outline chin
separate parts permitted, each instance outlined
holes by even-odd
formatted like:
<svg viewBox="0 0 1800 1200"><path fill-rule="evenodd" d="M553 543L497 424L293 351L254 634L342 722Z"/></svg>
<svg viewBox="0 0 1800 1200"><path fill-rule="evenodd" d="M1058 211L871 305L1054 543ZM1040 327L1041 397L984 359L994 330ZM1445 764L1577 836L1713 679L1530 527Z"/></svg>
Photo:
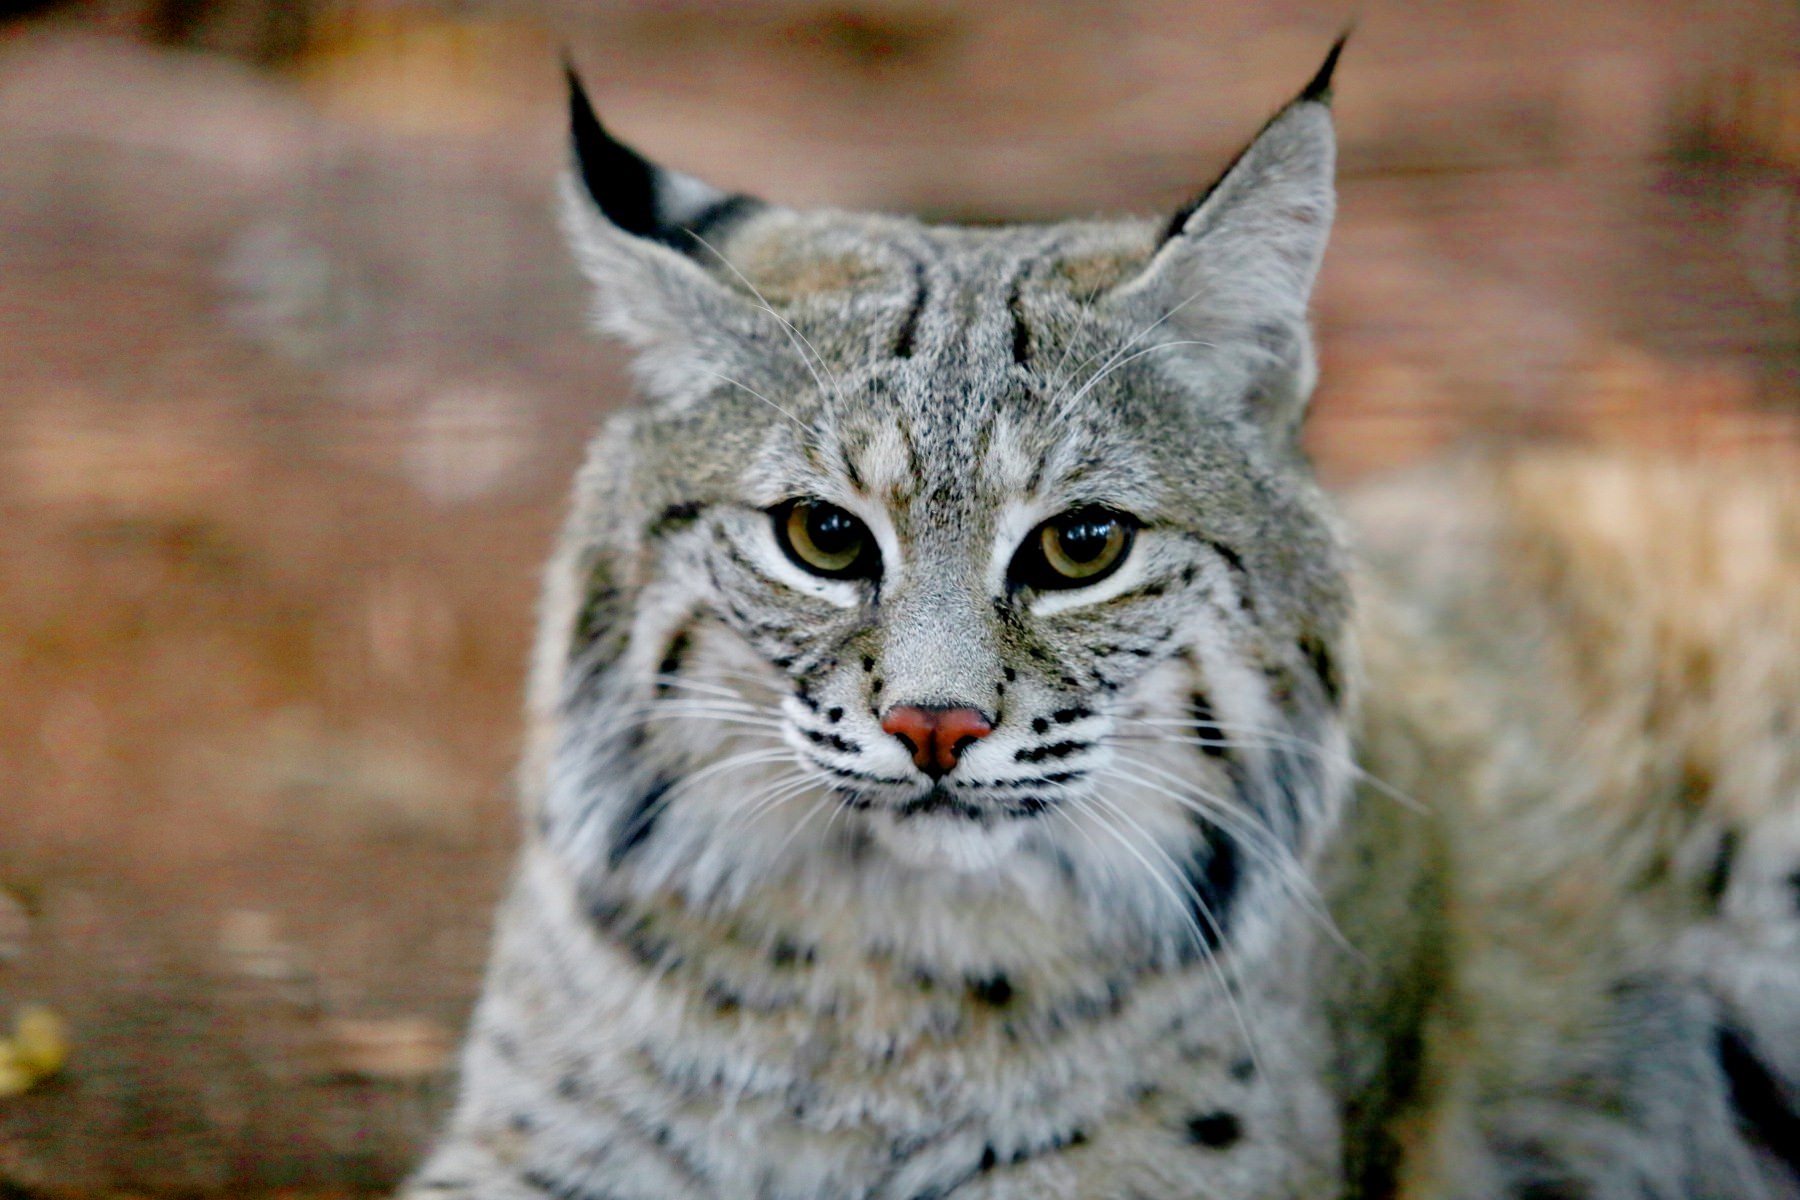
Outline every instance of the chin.
<svg viewBox="0 0 1800 1200"><path fill-rule="evenodd" d="M1025 835L1025 821L1001 817L989 822L974 821L965 816L929 813L905 815L889 810L877 810L868 814L868 822L873 841L899 863L912 868L971 874L995 869L1013 854Z"/></svg>

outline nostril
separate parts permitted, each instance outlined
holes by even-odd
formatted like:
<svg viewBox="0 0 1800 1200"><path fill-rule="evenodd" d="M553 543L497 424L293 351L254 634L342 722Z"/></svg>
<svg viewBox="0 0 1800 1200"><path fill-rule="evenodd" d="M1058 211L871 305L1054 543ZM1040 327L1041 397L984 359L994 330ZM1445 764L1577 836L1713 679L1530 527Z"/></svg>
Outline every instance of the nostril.
<svg viewBox="0 0 1800 1200"><path fill-rule="evenodd" d="M898 705L891 708L881 720L881 728L894 737L905 747L915 763L921 770L928 770L932 760L932 737L935 725L932 713L927 709L917 706Z"/></svg>
<svg viewBox="0 0 1800 1200"><path fill-rule="evenodd" d="M920 770L934 778L940 777L955 767L961 756L969 746L992 732L992 723L979 710L965 706L919 706L903 705L894 707L882 718L881 727L904 745Z"/></svg>

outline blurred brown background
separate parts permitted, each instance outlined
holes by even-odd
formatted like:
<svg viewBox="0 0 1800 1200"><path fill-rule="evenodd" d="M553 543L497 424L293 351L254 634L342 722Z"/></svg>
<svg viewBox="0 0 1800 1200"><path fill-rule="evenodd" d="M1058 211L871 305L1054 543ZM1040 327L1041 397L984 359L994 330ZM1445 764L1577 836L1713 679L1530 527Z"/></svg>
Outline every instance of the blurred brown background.
<svg viewBox="0 0 1800 1200"><path fill-rule="evenodd" d="M514 836L508 785L534 581L584 436L623 394L618 355L581 332L582 293L558 246L548 198L562 157L558 53L569 46L610 122L661 160L776 198L986 218L1167 210L1204 183L1311 71L1348 14L1345 4L930 0L388 5L368 0L107 0L43 5L0 22L0 1035L20 1005L45 1004L69 1022L72 1053L64 1072L0 1103L0 1196L355 1196L390 1185L432 1128ZM1559 439L1719 458L1800 444L1800 8L1788 0L1523 0L1366 3L1339 77L1343 214L1318 305L1325 371L1310 437L1327 478L1338 484L1473 440Z"/></svg>

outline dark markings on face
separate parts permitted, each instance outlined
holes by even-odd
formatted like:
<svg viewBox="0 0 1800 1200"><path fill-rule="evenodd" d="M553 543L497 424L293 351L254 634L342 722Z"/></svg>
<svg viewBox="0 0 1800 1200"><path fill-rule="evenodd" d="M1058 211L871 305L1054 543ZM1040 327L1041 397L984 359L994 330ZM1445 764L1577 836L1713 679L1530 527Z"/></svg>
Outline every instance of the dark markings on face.
<svg viewBox="0 0 1800 1200"><path fill-rule="evenodd" d="M599 578L590 578L588 590L576 619L574 631L574 649L578 654L606 635L616 624L620 608L620 597L618 592Z"/></svg>
<svg viewBox="0 0 1800 1200"><path fill-rule="evenodd" d="M596 561L587 570L582 601L575 618L566 662L572 674L568 681L570 697L584 696L592 683L614 665L624 651L630 618L628 598L613 586L604 561Z"/></svg>
<svg viewBox="0 0 1800 1200"><path fill-rule="evenodd" d="M1230 750L1223 732L1217 723L1217 718L1209 697L1196 691L1190 698L1190 715L1196 736L1200 741L1200 750L1208 757L1223 759L1229 756Z"/></svg>
<svg viewBox="0 0 1800 1200"><path fill-rule="evenodd" d="M1042 1142L1026 1145L1003 1155L991 1143L984 1146L974 1174L985 1174L1003 1166L1011 1167L1020 1165L1032 1159L1087 1145L1089 1138L1085 1131L1078 1128L1054 1135Z"/></svg>
<svg viewBox="0 0 1800 1200"><path fill-rule="evenodd" d="M915 262L912 267L914 279L914 296L897 333L892 352L893 357L903 359L913 357L919 319L928 302L929 294L923 264Z"/></svg>
<svg viewBox="0 0 1800 1200"><path fill-rule="evenodd" d="M616 1200L615 1193L593 1190L536 1169L524 1172L518 1179L526 1188L540 1195L552 1197L556 1200Z"/></svg>
<svg viewBox="0 0 1800 1200"><path fill-rule="evenodd" d="M663 777L659 777L642 790L626 808L616 824L608 851L608 864L615 870L624 864L634 850L646 842L652 834L662 811L662 803L666 795L674 785L674 781Z"/></svg>
<svg viewBox="0 0 1800 1200"><path fill-rule="evenodd" d="M841 753L852 755L860 754L863 750L859 744L837 734L818 730L802 729L801 734L814 744L828 747Z"/></svg>
<svg viewBox="0 0 1800 1200"><path fill-rule="evenodd" d="M649 540L658 540L691 526L705 510L706 506L701 501L689 500L667 505L648 526L646 533Z"/></svg>
<svg viewBox="0 0 1800 1200"><path fill-rule="evenodd" d="M827 763L818 763L819 768L837 777L857 783L896 787L908 786L911 781L842 767Z"/></svg>
<svg viewBox="0 0 1800 1200"><path fill-rule="evenodd" d="M1014 755L1015 760L1022 763L1038 763L1046 760L1065 758L1090 748L1092 742L1073 740L1059 742L1020 749Z"/></svg>
<svg viewBox="0 0 1800 1200"><path fill-rule="evenodd" d="M1721 835L1710 867L1703 884L1703 893L1707 901L1715 907L1723 900L1740 847L1740 835L1736 829L1726 829Z"/></svg>
<svg viewBox="0 0 1800 1200"><path fill-rule="evenodd" d="M1011 354L1013 363L1023 366L1028 365L1030 359L1032 339L1021 309L1021 290L1023 283L1023 274L1013 282L1009 292L1007 306L1012 322Z"/></svg>
<svg viewBox="0 0 1800 1200"><path fill-rule="evenodd" d="M655 689L659 695L667 694L672 688L674 677L678 675L691 648L691 637L688 627L684 626L672 636L666 647L657 669L659 677L656 682Z"/></svg>
<svg viewBox="0 0 1800 1200"><path fill-rule="evenodd" d="M769 951L769 958L772 965L778 968L791 968L797 965L810 966L816 962L817 951L808 945L804 947L785 936L776 938Z"/></svg>
<svg viewBox="0 0 1800 1200"><path fill-rule="evenodd" d="M1800 1110L1768 1066L1759 1057L1751 1040L1730 1026L1721 1026L1716 1033L1715 1054L1726 1080L1730 1102L1739 1127L1745 1137L1783 1164L1796 1180L1800 1180Z"/></svg>
<svg viewBox="0 0 1800 1200"><path fill-rule="evenodd" d="M1250 585L1250 573L1241 556L1231 547L1219 541L1208 539L1202 539L1203 543L1222 559L1230 570L1239 580L1241 592L1241 602L1246 609L1253 607L1252 592Z"/></svg>
<svg viewBox="0 0 1800 1200"><path fill-rule="evenodd" d="M1316 636L1310 634L1300 638L1299 647L1309 667L1318 679L1327 700L1335 709L1341 702L1342 681L1334 655L1324 641Z"/></svg>

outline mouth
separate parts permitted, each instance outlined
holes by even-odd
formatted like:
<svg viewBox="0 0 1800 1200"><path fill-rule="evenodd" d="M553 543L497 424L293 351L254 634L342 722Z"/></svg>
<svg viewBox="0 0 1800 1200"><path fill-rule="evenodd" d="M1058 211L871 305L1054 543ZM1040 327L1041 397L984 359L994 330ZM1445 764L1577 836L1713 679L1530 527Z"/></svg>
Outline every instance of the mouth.
<svg viewBox="0 0 1800 1200"><path fill-rule="evenodd" d="M1047 811L1051 802L1040 798L1000 797L991 793L962 791L936 782L930 786L903 797L879 799L863 794L845 794L844 805L865 814L869 833L897 862L918 869L947 870L962 874L983 872L998 868L1022 842L1032 824L1023 818Z"/></svg>
<svg viewBox="0 0 1800 1200"><path fill-rule="evenodd" d="M956 795L941 784L934 784L928 791L893 807L895 818L901 820L922 816L938 816L980 822L990 815L986 809Z"/></svg>
<svg viewBox="0 0 1800 1200"><path fill-rule="evenodd" d="M897 801L881 801L860 792L841 792L846 807L859 811L881 811L897 823L926 817L985 826L1005 820L1021 820L1040 816L1049 811L1054 802L1051 798L1037 795L998 795L977 791L973 796L944 785L941 781L908 798Z"/></svg>

